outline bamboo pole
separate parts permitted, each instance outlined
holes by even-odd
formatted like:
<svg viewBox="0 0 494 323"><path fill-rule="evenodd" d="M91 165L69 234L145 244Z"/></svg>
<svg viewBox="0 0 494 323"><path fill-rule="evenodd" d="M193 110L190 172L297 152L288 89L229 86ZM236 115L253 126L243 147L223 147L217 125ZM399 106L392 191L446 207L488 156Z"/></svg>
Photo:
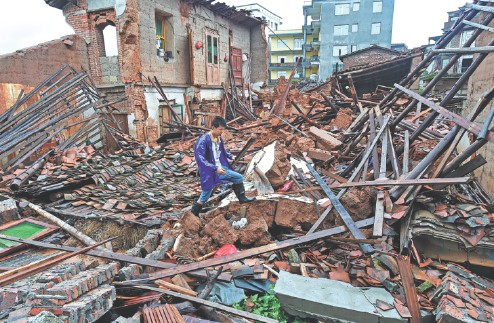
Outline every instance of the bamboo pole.
<svg viewBox="0 0 494 323"><path fill-rule="evenodd" d="M65 230L71 235L88 246L96 244L97 242L84 234L80 232L73 227L58 218L52 214L44 210L40 207L29 202L28 206L39 214L43 216L52 221ZM100 246L96 249L107 252L113 252L104 247Z"/></svg>

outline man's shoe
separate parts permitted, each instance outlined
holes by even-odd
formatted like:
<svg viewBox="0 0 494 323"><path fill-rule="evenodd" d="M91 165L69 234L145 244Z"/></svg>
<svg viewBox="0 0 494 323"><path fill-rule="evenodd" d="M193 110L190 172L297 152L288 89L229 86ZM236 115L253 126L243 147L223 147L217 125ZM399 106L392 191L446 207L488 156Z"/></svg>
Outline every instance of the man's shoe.
<svg viewBox="0 0 494 323"><path fill-rule="evenodd" d="M250 198L245 195L245 189L243 183L238 183L240 184L233 184L232 187L234 192L240 203L241 204L248 203L252 202L256 200L256 197L250 197Z"/></svg>
<svg viewBox="0 0 494 323"><path fill-rule="evenodd" d="M200 204L196 201L198 200L194 200L191 210L191 211L194 215L198 217L202 220L202 217L199 215L202 209L204 204Z"/></svg>

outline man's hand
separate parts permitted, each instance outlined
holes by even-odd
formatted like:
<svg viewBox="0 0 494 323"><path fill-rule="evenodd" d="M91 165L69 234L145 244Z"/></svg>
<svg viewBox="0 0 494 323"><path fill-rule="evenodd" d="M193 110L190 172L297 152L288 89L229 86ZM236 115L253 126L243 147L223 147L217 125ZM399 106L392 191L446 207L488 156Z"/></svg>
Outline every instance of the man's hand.
<svg viewBox="0 0 494 323"><path fill-rule="evenodd" d="M219 175L226 175L226 173L224 169L222 167L218 167L216 171Z"/></svg>

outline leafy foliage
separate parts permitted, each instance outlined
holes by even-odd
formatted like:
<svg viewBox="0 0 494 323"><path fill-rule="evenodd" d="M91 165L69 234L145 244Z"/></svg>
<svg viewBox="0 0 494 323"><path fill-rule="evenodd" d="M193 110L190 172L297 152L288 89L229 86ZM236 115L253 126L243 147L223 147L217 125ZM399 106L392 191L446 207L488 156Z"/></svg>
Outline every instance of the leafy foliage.
<svg viewBox="0 0 494 323"><path fill-rule="evenodd" d="M274 294L272 289L274 285L271 285L271 291L263 296L260 296L257 294L250 297L244 296L244 300L239 303L234 303L233 307L236 309L252 312L251 313L278 320L281 323L306 323L299 318L292 316L287 313L282 309L278 299Z"/></svg>

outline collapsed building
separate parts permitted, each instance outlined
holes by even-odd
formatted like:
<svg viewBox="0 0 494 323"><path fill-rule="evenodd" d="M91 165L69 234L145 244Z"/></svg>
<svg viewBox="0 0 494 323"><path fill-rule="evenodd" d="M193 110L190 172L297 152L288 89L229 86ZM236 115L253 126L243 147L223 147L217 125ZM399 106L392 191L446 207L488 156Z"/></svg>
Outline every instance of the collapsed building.
<svg viewBox="0 0 494 323"><path fill-rule="evenodd" d="M490 61L494 12L487 2L471 3L429 52L395 53L374 64L350 67L325 81L306 80L293 84L296 69L272 88L259 85L267 80L265 41L262 22L224 5L198 1L166 2L175 6L155 8L145 1L51 1L46 2L64 11L68 21L87 31L0 57L2 93L6 93L0 116L0 320L31 322L225 322L254 321L273 323L281 321L406 322L490 322L494 320L493 205L490 177L474 175L489 172L492 129L494 89ZM233 167L244 176L247 195L259 197L253 204L241 205L228 186L218 187L198 218L189 211L191 203L201 192L193 146L199 136L210 131L210 119L222 115L229 121L223 136L225 147L236 156ZM475 53L473 62L444 97L426 97L460 58ZM101 29L113 23L118 28L119 50L118 60L101 55ZM419 93L416 83L438 54L455 55ZM461 49L446 46L463 30L464 25L476 27ZM465 106L454 97L468 83L469 97ZM58 62L45 58L63 53ZM371 90L361 94L357 88L367 86ZM218 37L209 28L217 27Z"/></svg>

